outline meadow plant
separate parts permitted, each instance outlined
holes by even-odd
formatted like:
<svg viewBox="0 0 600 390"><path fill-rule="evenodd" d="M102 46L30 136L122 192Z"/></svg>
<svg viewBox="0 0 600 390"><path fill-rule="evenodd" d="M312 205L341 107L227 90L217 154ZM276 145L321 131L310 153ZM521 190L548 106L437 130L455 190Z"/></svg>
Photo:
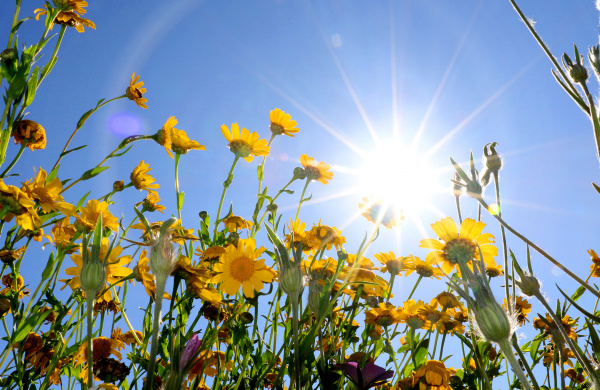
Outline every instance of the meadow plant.
<svg viewBox="0 0 600 390"><path fill-rule="evenodd" d="M425 257L388 251L373 254L378 265L365 256L382 229L399 229L404 216L384 199L365 196L359 204L361 214L374 225L361 243L347 242L341 230L320 221L309 228L301 218L301 207L313 198L306 193L335 179L331 166L302 153L286 184L276 191L263 186L271 145L281 137L298 135L301 129L291 115L276 107L268 114L270 137L266 138L235 123L220 127L232 160L214 216L186 202L178 180L179 162L207 149L178 126L177 118L171 115L154 135L133 135L122 140L102 161L75 178L62 178L61 164L86 146L69 147L91 116L115 100L128 99L143 109L151 109L141 77L133 72L123 95L100 100L81 116L53 166L40 167L30 180L18 166L22 155L44 149L48 140L43 124L25 118L38 90L56 65L61 42L74 30L79 34L96 28L93 21L85 18L87 3L81 0L54 0L26 12L36 17L20 19L21 1L17 0L12 25L1 27L9 32L7 49L0 53L0 83L4 88L4 106L0 122L0 230L2 234L0 312L3 329L0 357L0 387L4 389L286 389L457 389L578 389L599 388L600 337L595 328L600 322L600 313L577 302L585 292L600 298L600 291L588 279L600 276L600 257L590 248L592 266L586 279L574 273L502 218L499 176L503 163L496 141L484 146L481 177L472 152L467 173L454 159L453 195L456 201L458 224L450 216L431 223L431 237L420 241ZM130 150L143 140L153 141L174 161L176 209L159 204L162 189L150 173L154 162L141 160L129 175L130 182L116 181L110 189L90 184L107 170L110 159L126 159ZM590 74L576 46L573 60L564 53L561 66L514 1L509 0L552 62L558 83L590 118L600 158L600 117L587 83ZM531 266L530 249L538 253L573 278L581 287L557 301L556 310L549 305ZM238 216L225 202L237 165L251 162L258 156L257 191L243 194L255 206L252 215ZM115 195L133 188L145 195L144 199L120 207L131 210L121 218L114 216ZM27 23L44 23L43 35L31 46L18 41L18 31ZM290 216L280 213L277 200L294 195L291 185L302 181L299 203ZM36 287L22 277L30 257L46 256ZM438 284L438 291L426 302L413 297L424 278ZM502 246L486 228L481 212L488 212L500 225ZM394 282L402 278L411 284L411 291L404 301L393 295ZM600 78L600 45L589 47L589 67ZM524 343L515 333L518 326L534 328L538 335ZM462 218L461 203L477 204L478 218ZM525 254L508 247L508 234L524 243ZM538 300L547 312L531 318L532 299ZM489 206L483 195L486 188L494 185L495 207ZM138 309L130 303L131 294L144 297L147 306ZM198 215L196 226L183 226L182 216ZM73 197L73 187L85 189L83 197ZM132 315L142 317L136 330ZM220 186L217 179L205 186ZM528 263L527 273L519 264Z"/></svg>

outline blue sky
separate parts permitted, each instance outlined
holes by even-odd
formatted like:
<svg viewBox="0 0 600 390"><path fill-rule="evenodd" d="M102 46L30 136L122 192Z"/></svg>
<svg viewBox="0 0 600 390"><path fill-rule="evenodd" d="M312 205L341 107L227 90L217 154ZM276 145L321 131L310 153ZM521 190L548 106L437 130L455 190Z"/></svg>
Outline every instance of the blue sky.
<svg viewBox="0 0 600 390"><path fill-rule="evenodd" d="M448 158L466 162L471 148L478 160L485 144L496 141L505 160L501 178L504 219L580 275L587 276L590 263L587 249L598 249L598 195L589 183L600 183L598 164L590 121L552 79L551 65L507 1L280 1L205 1L175 0L167 2L90 2L86 16L98 27L83 34L68 30L52 75L42 85L27 117L44 125L49 139L46 151L25 152L19 164L20 182L32 177L32 167L50 168L82 113L93 107L98 99L122 95L134 71L147 86L148 111L122 99L93 115L71 145L89 147L64 159L58 177L74 179L116 147L125 134L152 134L173 114L189 136L207 147L207 151L192 151L181 159L180 188L186 193L184 226L197 227L197 213L204 209L215 215L222 185L233 158L219 129L221 125L236 122L268 139L269 110L278 107L292 115L301 132L294 138L276 138L267 161L265 182L273 192L287 183L303 152L332 166L336 175L329 185L310 184L314 199L330 199L304 207L300 217L310 225L319 220L342 229L352 253L373 225L361 217L354 219L361 196L351 191L358 179L352 173L364 164L356 149L366 153L375 147L372 130L385 144L394 133L409 144L422 126L417 151L421 154L433 149L429 163L436 168L435 183L449 190L452 170ZM522 4L524 12L536 22L536 28L556 55L571 53L574 41L583 53L598 39L598 14L592 1ZM161 201L174 213L173 162L152 140L136 144L126 157L110 161L111 170L88 182L97 197L109 192L114 180L126 179L141 159L150 164L161 188ZM381 251L425 257L426 250L417 248L420 239L433 235L429 225L447 214L456 219L453 196L440 193L431 197L436 209L420 209L421 222L408 218L400 228L383 232L366 257ZM256 160L250 164L240 162L225 203L234 202L234 213L249 218L255 202L247 200L256 190ZM557 296L555 282L573 291L573 283L538 255L533 255L534 265L552 302ZM131 205L144 197L132 189L115 197L114 215L131 215ZM19 39L30 44L38 39L44 24L30 19L20 30ZM281 199L280 206L286 220L292 217L302 187L298 183L295 194ZM114 134L110 125L117 115L131 115L138 121ZM12 17L12 6L0 5L1 42ZM396 282L394 294L404 300L413 285ZM24 0L21 16L31 15L41 2ZM476 216L475 202L463 198L463 216ZM509 244L522 260L525 245L510 237ZM79 188L65 196L72 202L89 189ZM590 77L590 90L597 95L598 84ZM488 229L499 236L499 228L491 222ZM429 285L442 290L441 281Z"/></svg>

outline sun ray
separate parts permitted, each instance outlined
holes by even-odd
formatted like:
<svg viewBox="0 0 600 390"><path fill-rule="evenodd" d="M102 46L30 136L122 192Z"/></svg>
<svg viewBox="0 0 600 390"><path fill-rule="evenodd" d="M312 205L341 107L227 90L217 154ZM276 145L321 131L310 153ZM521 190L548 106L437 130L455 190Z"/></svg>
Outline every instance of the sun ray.
<svg viewBox="0 0 600 390"><path fill-rule="evenodd" d="M464 119L461 123L456 126L445 136L427 151L427 157L431 156L435 152L468 124L472 120L500 96L513 84L525 74L542 56L539 56L533 60L514 76L491 96L471 113L468 117Z"/></svg>
<svg viewBox="0 0 600 390"><path fill-rule="evenodd" d="M398 104L397 84L396 59L395 18L394 1L392 0L390 2L390 49L391 75L392 97L392 113L393 117L392 132L394 138L399 137L399 117L397 108Z"/></svg>
<svg viewBox="0 0 600 390"><path fill-rule="evenodd" d="M479 2L479 3L471 18L467 27L448 65L437 89L430 103L412 142L413 147L417 146L428 123L430 117L437 103L437 102L443 91L447 81L462 50L466 42L472 28L483 5L483 0Z"/></svg>

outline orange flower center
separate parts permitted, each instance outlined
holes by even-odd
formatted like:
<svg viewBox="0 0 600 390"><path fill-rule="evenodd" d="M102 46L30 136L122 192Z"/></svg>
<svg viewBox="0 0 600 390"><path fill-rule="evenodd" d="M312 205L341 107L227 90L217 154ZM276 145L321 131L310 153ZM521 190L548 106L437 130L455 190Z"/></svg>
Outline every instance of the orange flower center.
<svg viewBox="0 0 600 390"><path fill-rule="evenodd" d="M236 259L231 263L230 268L230 273L233 278L238 281L243 282L250 279L254 273L255 267L254 261L247 257L243 256Z"/></svg>

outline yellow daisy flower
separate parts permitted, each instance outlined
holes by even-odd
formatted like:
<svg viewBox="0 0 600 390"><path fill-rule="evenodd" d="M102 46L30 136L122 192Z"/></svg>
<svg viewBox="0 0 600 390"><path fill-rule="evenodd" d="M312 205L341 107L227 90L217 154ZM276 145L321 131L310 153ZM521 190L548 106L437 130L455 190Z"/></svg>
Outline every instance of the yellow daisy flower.
<svg viewBox="0 0 600 390"><path fill-rule="evenodd" d="M74 225L70 223L70 218L66 217L56 223L51 230L51 234L55 247L65 250L77 232L77 230ZM67 252L67 254L73 253L75 250L75 244Z"/></svg>
<svg viewBox="0 0 600 390"><path fill-rule="evenodd" d="M244 220L242 217L238 216L233 216L233 215L223 220L223 224L224 223L226 228L228 228L229 232L236 232L238 228L239 229L249 229L253 226L252 222Z"/></svg>
<svg viewBox="0 0 600 390"><path fill-rule="evenodd" d="M160 201L158 194L150 192L147 197L143 200L142 207L142 211L147 211L151 212L158 211L164 214L164 209L165 211L166 207L157 203Z"/></svg>
<svg viewBox="0 0 600 390"><path fill-rule="evenodd" d="M466 263L474 259L478 261L480 257L478 246L481 250L484 262L488 262L493 261L499 250L493 245L494 241L493 235L489 233L481 233L486 224L482 222L477 222L472 219L465 219L461 225L459 231L453 219L448 216L439 221L432 224L432 228L439 238L439 240L433 239L425 239L420 241L420 248L434 249L427 254L427 260L430 260L434 264L442 263L441 268L446 274L450 274L460 261ZM458 267L456 271L460 274Z"/></svg>
<svg viewBox="0 0 600 390"><path fill-rule="evenodd" d="M124 249L118 246L114 246L110 252L106 261L106 283L109 285L115 284L120 287L123 284L122 279L130 275L133 271L126 266L133 260L129 255L119 257ZM65 269L65 274L74 276L70 279L59 280L66 284L60 289L64 289L68 285L73 290L80 288L80 274L82 270L83 260L81 253L77 253L70 256L76 266ZM102 239L100 251L100 259L105 259L109 250L109 239L106 237ZM110 289L107 289L102 296L98 298L98 302L107 302L112 301L112 294ZM79 252L82 250L80 246Z"/></svg>
<svg viewBox="0 0 600 390"><path fill-rule="evenodd" d="M81 14L88 12L83 8L89 6L85 0L53 0L54 5L58 8L63 11L71 11L73 10Z"/></svg>
<svg viewBox="0 0 600 390"><path fill-rule="evenodd" d="M225 253L221 255L220 262L214 265L214 271L219 272L219 274L213 277L212 283L221 283L220 289L229 295L233 295L237 293L241 285L244 296L251 298L255 296L255 291L261 291L264 286L263 282L271 283L276 275L275 272L264 264L264 260L257 260L265 250L264 246L256 250L256 240L251 239L239 239L237 246L231 245L228 246Z"/></svg>
<svg viewBox="0 0 600 390"><path fill-rule="evenodd" d="M172 144L171 135L172 130L178 122L174 116L170 116L167 120L163 126L152 138L159 144L165 147L166 152L168 153L171 158L175 158L174 157L171 151Z"/></svg>
<svg viewBox="0 0 600 390"><path fill-rule="evenodd" d="M80 209L80 215L77 219L77 223L81 226L86 228L91 231L95 229L96 223L100 214L102 214L102 219L103 227L107 227L113 231L117 231L119 226L118 219L111 214L108 209L108 203L104 201L101 202L94 199L89 201L86 206Z"/></svg>
<svg viewBox="0 0 600 390"><path fill-rule="evenodd" d="M151 272L149 264L149 259L147 256L147 250L143 249L140 254L138 262L133 271L136 280L142 283L148 296L154 298L156 289L155 280L154 276Z"/></svg>
<svg viewBox="0 0 600 390"><path fill-rule="evenodd" d="M28 194L22 191L16 187L11 185L6 185L1 178L0 181L0 215L2 215L2 220L9 222L16 216L16 223L24 229L27 230L36 230L41 224L41 220L34 208L35 204Z"/></svg>
<svg viewBox="0 0 600 390"><path fill-rule="evenodd" d="M135 188L139 190L145 190L150 193L154 193L154 190L159 188L159 185L155 183L155 179L150 175L148 173L152 170L147 163L146 164L143 159L134 169L130 175L130 178Z"/></svg>
<svg viewBox="0 0 600 390"><path fill-rule="evenodd" d="M46 171L40 168L36 178L26 182L23 185L22 190L30 195L31 199L37 200L44 213L48 213L54 211L59 211L67 216L74 216L76 215L74 206L64 201L64 199L61 194L63 186L58 177L56 177L46 184L47 175Z"/></svg>
<svg viewBox="0 0 600 390"><path fill-rule="evenodd" d="M197 141L189 139L186 132L182 130L177 129L173 127L171 131L171 148L175 153L180 154L187 154L189 150L206 150L205 146L198 143Z"/></svg>
<svg viewBox="0 0 600 390"><path fill-rule="evenodd" d="M338 251L341 250L342 244L346 244L346 239L341 234L342 232L334 227L331 227L326 225L322 225L320 220L319 225L314 225L312 229L308 232L309 238L312 242L310 244L310 248L316 248L320 249L324 246L329 251L334 245Z"/></svg>
<svg viewBox="0 0 600 390"><path fill-rule="evenodd" d="M457 370L446 368L443 362L436 360L428 360L428 362L422 366L414 373L415 379L418 383L418 389L452 390L452 388L449 384L449 379Z"/></svg>
<svg viewBox="0 0 600 390"><path fill-rule="evenodd" d="M309 181L314 180L319 181L324 184L328 184L328 181L333 178L333 172L330 171L330 166L323 162L316 163L314 159L305 154L301 154L300 161L303 166L305 170L306 176Z"/></svg>
<svg viewBox="0 0 600 390"><path fill-rule="evenodd" d="M388 303L380 303L378 308L371 309L365 313L365 324L378 325L383 327L387 327L394 324L399 323L402 319L401 315L392 304Z"/></svg>
<svg viewBox="0 0 600 390"><path fill-rule="evenodd" d="M410 265L409 265L407 269L405 275L406 276L410 275L413 272L417 273L419 276L428 278L433 277L439 280L443 276L443 272L436 266L435 266L433 262L434 258L424 261L419 258L412 255L410 255L406 258Z"/></svg>
<svg viewBox="0 0 600 390"><path fill-rule="evenodd" d="M126 97L133 101L139 106L146 109L149 107L146 105L147 99L143 97L143 94L146 93L146 88L142 88L145 82L141 81L137 81L141 78L139 74L136 78L135 73L133 71L130 81L130 85L126 89Z"/></svg>
<svg viewBox="0 0 600 390"><path fill-rule="evenodd" d="M283 237L288 248L290 248L292 243L292 235L293 239L294 248L297 248L300 243L302 243L302 248L303 252L309 252L312 248L312 241L309 236L308 232L305 232L305 222L301 222L299 219L294 222L292 218L287 224L288 231L291 233L287 234Z"/></svg>
<svg viewBox="0 0 600 390"><path fill-rule="evenodd" d="M96 29L95 24L91 20L83 18L75 11L65 11L63 10L58 13L51 26L50 27L51 31L54 25L55 24L62 25L66 25L70 27L74 27L79 33L83 33L85 30L84 26ZM34 10L36 20L39 20L39 17L48 13L46 5L43 5L44 8L39 8Z"/></svg>
<svg viewBox="0 0 600 390"><path fill-rule="evenodd" d="M387 253L381 253L375 254L375 258L381 263L385 266L381 268L381 272L388 272L393 275L401 275L402 272L408 270L411 266L411 257L399 257L394 254L395 253L391 251Z"/></svg>
<svg viewBox="0 0 600 390"><path fill-rule="evenodd" d="M222 134L223 134L227 141L229 141L228 147L235 155L242 158L248 162L252 161L254 156L268 156L270 149L266 140L260 139L258 133L254 132L250 133L246 128L242 128L241 134L238 123L233 123L230 130L224 123L221 127Z"/></svg>
<svg viewBox="0 0 600 390"><path fill-rule="evenodd" d="M270 112L270 129L273 135L279 135L284 134L291 137L294 137L294 133L296 133L300 130L295 126L297 126L297 122L291 119L291 115L286 113L278 108L276 108Z"/></svg>
<svg viewBox="0 0 600 390"><path fill-rule="evenodd" d="M413 329L429 329L430 325L429 320L421 313L425 303L420 300L416 302L412 299L407 301L406 301L401 309L403 317L402 322L406 324Z"/></svg>
<svg viewBox="0 0 600 390"><path fill-rule="evenodd" d="M362 215L369 221L376 223L379 218L381 218L381 224L387 228L390 229L395 226L399 226L401 221L406 218L402 215L398 215L392 206L386 204L380 200L363 197L362 199L362 203L359 203L359 208L363 211ZM383 213L383 215L379 214Z"/></svg>
<svg viewBox="0 0 600 390"><path fill-rule="evenodd" d="M517 296L515 302L514 300L515 308L514 313L516 314L516 318L519 326L523 326L526 321L528 321L527 316L531 311L532 305L526 299L521 296ZM503 308L507 311L507 302L505 298L503 301Z"/></svg>
<svg viewBox="0 0 600 390"><path fill-rule="evenodd" d="M19 143L22 145L27 141L27 147L31 150L38 150L46 148L46 136L44 128L39 124L31 120L21 120L16 126L13 133L15 144Z"/></svg>

